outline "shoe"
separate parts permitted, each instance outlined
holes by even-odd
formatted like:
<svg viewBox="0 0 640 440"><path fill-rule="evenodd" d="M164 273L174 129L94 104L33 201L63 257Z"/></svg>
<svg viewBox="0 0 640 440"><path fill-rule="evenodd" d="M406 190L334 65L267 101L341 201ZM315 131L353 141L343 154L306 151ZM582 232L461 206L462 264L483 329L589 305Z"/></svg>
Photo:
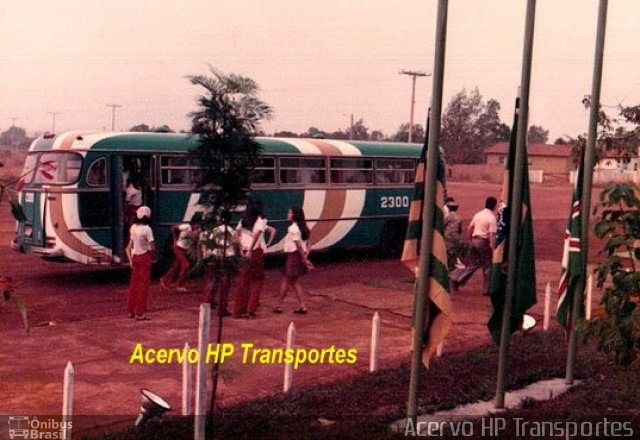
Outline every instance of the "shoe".
<svg viewBox="0 0 640 440"><path fill-rule="evenodd" d="M218 311L217 314L219 316L223 316L225 317L232 316L232 313L229 311L225 309L226 310Z"/></svg>
<svg viewBox="0 0 640 440"><path fill-rule="evenodd" d="M187 293L188 291L189 290L185 287L178 287L174 290L176 290L176 292L181 293Z"/></svg>
<svg viewBox="0 0 640 440"><path fill-rule="evenodd" d="M458 293L459 289L459 282L455 281L456 280L451 280L451 289L453 293Z"/></svg>
<svg viewBox="0 0 640 440"><path fill-rule="evenodd" d="M293 310L293 313L296 314L307 314L307 308L305 307L300 307L298 308Z"/></svg>
<svg viewBox="0 0 640 440"><path fill-rule="evenodd" d="M244 314L233 314L232 317L234 319L242 319L246 318L246 315Z"/></svg>
<svg viewBox="0 0 640 440"><path fill-rule="evenodd" d="M160 282L161 288L165 290L171 290L171 286L165 283L163 279L161 277Z"/></svg>
<svg viewBox="0 0 640 440"><path fill-rule="evenodd" d="M136 316L132 313L130 313L126 316L130 319L134 319L135 317Z"/></svg>
<svg viewBox="0 0 640 440"><path fill-rule="evenodd" d="M282 311L280 307L272 307L272 312L275 314L282 314Z"/></svg>
<svg viewBox="0 0 640 440"><path fill-rule="evenodd" d="M146 315L139 315L134 318L138 321L150 321L151 319L148 315L144 314Z"/></svg>
<svg viewBox="0 0 640 440"><path fill-rule="evenodd" d="M253 319L257 317L258 316L254 313L252 312L248 312L250 313L247 313L246 317L249 319Z"/></svg>

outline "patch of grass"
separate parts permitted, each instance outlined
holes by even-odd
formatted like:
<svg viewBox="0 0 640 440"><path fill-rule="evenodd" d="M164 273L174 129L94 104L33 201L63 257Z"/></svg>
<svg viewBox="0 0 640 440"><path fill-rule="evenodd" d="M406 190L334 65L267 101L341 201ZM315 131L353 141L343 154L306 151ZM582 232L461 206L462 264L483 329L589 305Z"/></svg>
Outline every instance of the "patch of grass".
<svg viewBox="0 0 640 440"><path fill-rule="evenodd" d="M388 431L389 424L405 416L410 370L409 364L403 363L393 368L283 395L274 396L218 409L215 420L215 438L312 439L358 438L387 439L404 437ZM580 347L575 376L584 381L556 400L543 402L526 401L521 410L507 412L507 416L535 419L566 417L570 419L586 414L594 414L636 416L640 426L640 385L637 385L640 366L627 370L617 366L590 347ZM451 354L433 360L431 368L422 374L418 399L418 412L423 413L453 408L459 405L493 398L495 391L497 360L497 348L491 344L468 352ZM558 332L550 333L534 332L524 336L516 334L512 339L507 389L517 389L539 380L564 376L566 348L563 336ZM162 425L151 422L142 430L130 429L98 438L107 439L165 439L186 438L192 435L192 418L176 418L168 420ZM481 431L478 425L478 438Z"/></svg>

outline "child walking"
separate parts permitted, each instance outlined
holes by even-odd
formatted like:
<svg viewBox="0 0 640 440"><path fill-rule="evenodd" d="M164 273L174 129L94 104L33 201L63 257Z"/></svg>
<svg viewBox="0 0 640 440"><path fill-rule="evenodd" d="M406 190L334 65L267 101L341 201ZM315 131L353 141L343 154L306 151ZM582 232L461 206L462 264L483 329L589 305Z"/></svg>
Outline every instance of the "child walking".
<svg viewBox="0 0 640 440"><path fill-rule="evenodd" d="M284 243L284 251L286 255L286 261L283 270L284 277L281 284L280 291L280 296L276 306L272 308L273 313L279 314L282 313L282 305L289 289L293 289L298 301L299 306L293 312L297 314L306 314L307 311L300 282L300 277L304 276L313 266L307 258L309 247L309 243L310 231L306 223L304 212L299 206L291 206L286 217L292 223L288 228Z"/></svg>
<svg viewBox="0 0 640 440"><path fill-rule="evenodd" d="M127 305L128 318L146 321L150 319L147 313L147 305L151 272L151 266L155 249L155 245L153 233L149 225L151 213L151 209L146 206L141 206L136 213L136 219L130 229L130 238L126 250L127 255L131 269L131 275Z"/></svg>

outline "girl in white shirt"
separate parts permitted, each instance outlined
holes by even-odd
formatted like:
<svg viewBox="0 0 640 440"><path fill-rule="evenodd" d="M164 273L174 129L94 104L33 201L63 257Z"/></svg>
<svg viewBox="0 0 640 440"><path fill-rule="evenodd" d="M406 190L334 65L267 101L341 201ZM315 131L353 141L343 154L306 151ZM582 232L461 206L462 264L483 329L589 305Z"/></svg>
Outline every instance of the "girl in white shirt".
<svg viewBox="0 0 640 440"><path fill-rule="evenodd" d="M267 225L267 220L263 214L263 206L261 201L254 199L248 206L236 230L239 237L242 258L237 281L236 295L234 300L233 315L234 319L245 318L255 318L264 281L264 254L274 237L275 229ZM267 242L264 237L265 233L270 234Z"/></svg>
<svg viewBox="0 0 640 440"><path fill-rule="evenodd" d="M132 269L130 283L127 305L127 310L129 318L135 318L138 320L149 320L147 313L147 305L151 272L151 268L155 246L153 233L149 225L149 220L151 213L150 207L142 206L136 212L136 219L129 232L130 236L129 242L126 251Z"/></svg>
<svg viewBox="0 0 640 440"><path fill-rule="evenodd" d="M287 234L284 241L284 251L286 255L286 261L283 270L284 277L281 284L280 291L280 296L277 305L272 309L274 313L282 313L282 305L289 289L292 288L296 295L299 304L298 308L293 311L297 314L307 314L307 309L305 304L302 290L299 279L306 274L308 270L314 267L307 258L309 247L309 243L310 231L306 224L304 212L299 206L293 206L288 210L287 219L292 222L287 231Z"/></svg>

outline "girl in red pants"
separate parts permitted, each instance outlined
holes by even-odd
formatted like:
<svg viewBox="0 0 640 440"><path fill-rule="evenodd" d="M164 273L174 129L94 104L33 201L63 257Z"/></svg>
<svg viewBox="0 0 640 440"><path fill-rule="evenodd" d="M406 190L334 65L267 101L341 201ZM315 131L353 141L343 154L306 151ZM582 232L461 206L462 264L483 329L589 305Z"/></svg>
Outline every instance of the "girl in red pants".
<svg viewBox="0 0 640 440"><path fill-rule="evenodd" d="M133 319L142 320L149 320L147 313L147 305L151 272L151 266L155 249L154 236L149 224L151 212L150 208L143 206L136 211L136 219L130 229L129 233L130 238L126 251L132 271L131 275L127 306L128 317Z"/></svg>
<svg viewBox="0 0 640 440"><path fill-rule="evenodd" d="M239 237L241 250L241 260L233 311L233 317L237 319L245 317L254 318L259 302L264 279L264 253L274 237L275 229L267 225L267 220L264 216L262 202L257 200L249 204L245 213L236 230ZM270 235L266 243L264 237L265 232Z"/></svg>
<svg viewBox="0 0 640 440"><path fill-rule="evenodd" d="M178 226L174 226L174 233L177 237L173 248L175 258L171 267L160 280L161 286L166 289L170 289L175 286L177 291L183 293L187 292L185 285L186 277L190 264L187 256L187 252L199 235L200 217L193 216L189 224L183 224Z"/></svg>

